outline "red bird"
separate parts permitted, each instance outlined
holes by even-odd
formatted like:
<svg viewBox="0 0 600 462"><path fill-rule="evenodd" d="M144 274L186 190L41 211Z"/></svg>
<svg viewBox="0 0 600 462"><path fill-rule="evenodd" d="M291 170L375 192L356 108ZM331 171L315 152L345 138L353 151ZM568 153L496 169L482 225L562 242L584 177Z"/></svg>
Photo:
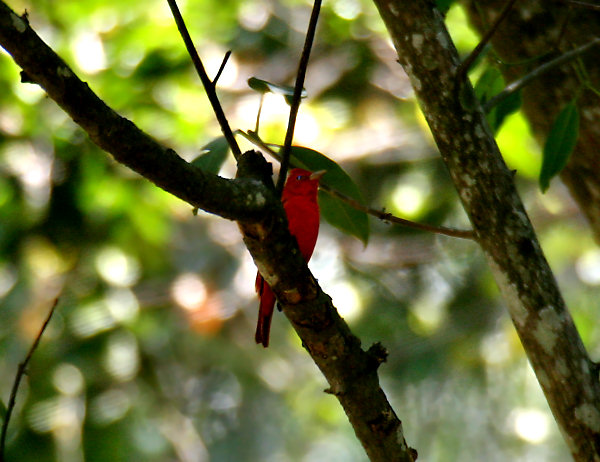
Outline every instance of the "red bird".
<svg viewBox="0 0 600 462"><path fill-rule="evenodd" d="M319 229L319 211L317 196L319 180L325 171L312 172L299 168L295 168L290 171L282 193L282 201L287 217L290 234L296 238L300 251L307 263L310 259L316 243ZM276 299L270 287L258 272L256 282L256 288L260 301L258 320L255 336L256 343L268 348L271 321Z"/></svg>

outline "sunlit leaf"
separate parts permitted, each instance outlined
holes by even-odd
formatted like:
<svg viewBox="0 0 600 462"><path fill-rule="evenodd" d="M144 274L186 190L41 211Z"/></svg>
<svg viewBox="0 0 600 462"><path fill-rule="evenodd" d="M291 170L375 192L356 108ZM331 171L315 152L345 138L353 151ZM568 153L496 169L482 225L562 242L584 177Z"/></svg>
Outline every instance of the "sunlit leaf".
<svg viewBox="0 0 600 462"><path fill-rule="evenodd" d="M322 182L330 187L355 200L362 204L363 198L357 186L344 170L335 162L319 152L305 147L293 146L291 152L291 161L293 165L304 168L311 171L326 170L327 173L323 176ZM341 200L321 191L319 195L319 201L322 217L334 226L343 232L358 237L366 246L369 236L369 221L366 213L358 210Z"/></svg>
<svg viewBox="0 0 600 462"><path fill-rule="evenodd" d="M554 176L561 172L566 165L569 158L576 144L579 128L579 116L575 100L571 102L560 111L552 127L544 145L542 165L539 180L541 192L545 192L548 189L550 181Z"/></svg>
<svg viewBox="0 0 600 462"><path fill-rule="evenodd" d="M203 170L217 175L226 158L229 148L229 146L225 138L222 136L217 138L216 138L210 142L201 149L201 155L195 158L191 163L193 165Z"/></svg>

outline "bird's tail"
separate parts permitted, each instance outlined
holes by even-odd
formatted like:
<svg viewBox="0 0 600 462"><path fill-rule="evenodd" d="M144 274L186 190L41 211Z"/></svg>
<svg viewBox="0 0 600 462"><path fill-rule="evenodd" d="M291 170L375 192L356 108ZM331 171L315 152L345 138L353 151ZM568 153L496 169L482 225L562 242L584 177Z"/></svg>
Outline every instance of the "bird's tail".
<svg viewBox="0 0 600 462"><path fill-rule="evenodd" d="M256 344L262 344L265 348L268 347L271 322L275 303L275 296L270 287L259 274L257 274L256 283L256 290L260 299L258 319L255 337Z"/></svg>

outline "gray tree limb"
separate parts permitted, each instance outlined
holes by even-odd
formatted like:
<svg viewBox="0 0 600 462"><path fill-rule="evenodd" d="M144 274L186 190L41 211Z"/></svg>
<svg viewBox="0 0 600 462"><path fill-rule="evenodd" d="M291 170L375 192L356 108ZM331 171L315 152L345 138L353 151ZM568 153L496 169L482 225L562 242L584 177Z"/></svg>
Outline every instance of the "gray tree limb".
<svg viewBox="0 0 600 462"><path fill-rule="evenodd" d="M409 76L421 107L474 229L478 241L485 255L507 305L515 327L556 420L575 459L579 461L591 461L600 459L600 385L595 364L590 360L563 300L514 185L513 175L506 167L469 82L457 78L459 58L441 17L431 1L374 0L392 38L401 64Z"/></svg>

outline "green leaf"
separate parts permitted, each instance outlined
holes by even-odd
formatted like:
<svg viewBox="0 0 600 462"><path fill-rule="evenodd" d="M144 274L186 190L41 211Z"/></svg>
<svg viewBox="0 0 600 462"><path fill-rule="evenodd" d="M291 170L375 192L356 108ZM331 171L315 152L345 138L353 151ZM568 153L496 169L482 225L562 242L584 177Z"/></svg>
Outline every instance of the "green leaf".
<svg viewBox="0 0 600 462"><path fill-rule="evenodd" d="M504 78L498 69L494 67L488 67L482 74L475 85L474 90L477 97L480 101L482 105L504 89L505 85ZM521 96L521 91L512 94L501 101L497 105L493 107L487 115L488 122L494 133L496 134L507 116L517 111L520 107L522 103Z"/></svg>
<svg viewBox="0 0 600 462"><path fill-rule="evenodd" d="M307 169L311 171L326 170L327 173L323 176L322 182L328 186L348 196L362 204L364 203L362 196L357 186L344 170L336 163L321 153L306 147L294 146L291 149L291 163L295 166ZM366 245L369 237L369 224L368 215L364 212L357 210L339 199L323 191L319 192L319 202L322 217L333 226L345 233L355 236Z"/></svg>
<svg viewBox="0 0 600 462"><path fill-rule="evenodd" d="M519 110L522 104L521 89L511 94L498 103L492 110L491 113L494 113L494 123L490 125L496 134L506 118L506 117Z"/></svg>
<svg viewBox="0 0 600 462"><path fill-rule="evenodd" d="M577 141L579 129L579 116L575 100L573 100L562 109L556 118L544 145L542 165L539 180L541 192L545 192L548 189L550 181L557 174L565 167Z"/></svg>
<svg viewBox="0 0 600 462"><path fill-rule="evenodd" d="M275 84L255 77L252 77L247 80L249 86L254 90L260 93L264 93L271 92L275 94L283 95L288 103L289 105L294 92L294 86L288 86ZM304 98L308 95L305 89L303 89L301 93L301 97Z"/></svg>
<svg viewBox="0 0 600 462"><path fill-rule="evenodd" d="M170 75L177 75L186 70L189 65L187 56L177 57L173 56L172 50L161 48L156 50L152 51L145 55L143 59L136 68L134 72L133 77L144 81L163 78Z"/></svg>
<svg viewBox="0 0 600 462"><path fill-rule="evenodd" d="M216 174L217 175L225 160L229 149L229 146L225 138L222 136L216 138L204 146L201 150L201 155L192 160L191 164L205 171Z"/></svg>
<svg viewBox="0 0 600 462"><path fill-rule="evenodd" d="M445 15L451 6L454 1L455 0L436 0L436 6L442 15Z"/></svg>
<svg viewBox="0 0 600 462"><path fill-rule="evenodd" d="M504 85L502 75L498 69L490 66L486 68L477 81L474 87L475 94L480 101L484 103L503 89Z"/></svg>

